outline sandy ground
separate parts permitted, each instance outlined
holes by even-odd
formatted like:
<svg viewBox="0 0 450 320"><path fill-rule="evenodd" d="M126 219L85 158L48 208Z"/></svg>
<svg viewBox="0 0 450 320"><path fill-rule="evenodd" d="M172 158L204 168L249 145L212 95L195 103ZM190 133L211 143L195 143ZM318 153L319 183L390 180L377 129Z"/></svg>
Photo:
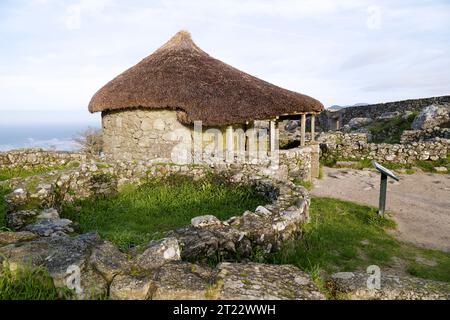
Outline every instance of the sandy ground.
<svg viewBox="0 0 450 320"><path fill-rule="evenodd" d="M400 175L399 183L389 178L386 209L391 212L398 225L398 230L394 233L400 240L411 242L421 246L450 252L450 175L446 174L416 173L411 175ZM367 170L342 169L324 168L324 179L314 181L313 196L332 197L370 205L378 207L380 176L377 172Z"/></svg>

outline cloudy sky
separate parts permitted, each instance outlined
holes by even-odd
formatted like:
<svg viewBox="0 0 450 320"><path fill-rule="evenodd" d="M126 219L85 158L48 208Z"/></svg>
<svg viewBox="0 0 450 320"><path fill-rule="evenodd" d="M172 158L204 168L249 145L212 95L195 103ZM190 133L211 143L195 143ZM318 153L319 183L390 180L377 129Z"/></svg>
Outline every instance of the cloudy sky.
<svg viewBox="0 0 450 320"><path fill-rule="evenodd" d="M450 1L309 0L278 0L273 1L239 0L142 1L96 0L0 0L0 125L7 123L99 123L99 117L88 113L87 106L92 95L109 80L151 53L181 29L190 31L195 42L209 54L242 70L286 88L313 96L327 105L366 102L372 103L411 98L450 94Z"/></svg>

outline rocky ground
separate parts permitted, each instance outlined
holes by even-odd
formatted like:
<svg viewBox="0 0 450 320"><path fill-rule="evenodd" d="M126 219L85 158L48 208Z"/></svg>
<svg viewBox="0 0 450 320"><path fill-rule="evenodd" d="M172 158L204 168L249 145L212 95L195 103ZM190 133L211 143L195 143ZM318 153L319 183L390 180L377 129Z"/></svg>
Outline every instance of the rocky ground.
<svg viewBox="0 0 450 320"><path fill-rule="evenodd" d="M417 172L411 175L400 173L400 181L396 182L391 179L388 184L387 205L387 210L391 212L398 225L396 235L401 239L421 246L450 252L450 175ZM372 170L338 169L324 167L324 179L314 181L313 196L332 197L357 202L378 207L380 174Z"/></svg>

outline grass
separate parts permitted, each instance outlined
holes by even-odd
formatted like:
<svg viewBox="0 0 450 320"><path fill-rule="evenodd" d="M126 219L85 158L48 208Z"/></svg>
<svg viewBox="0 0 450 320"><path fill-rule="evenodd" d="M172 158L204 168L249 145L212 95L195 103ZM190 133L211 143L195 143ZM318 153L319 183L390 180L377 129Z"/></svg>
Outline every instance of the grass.
<svg viewBox="0 0 450 320"><path fill-rule="evenodd" d="M312 273L317 273L317 269L322 270L327 273L346 271L364 271L370 265L377 265L383 268L391 268L396 267L396 261L400 260L404 266L404 271L414 276L422 278L450 282L450 254L435 250L424 249L410 244L399 242L386 231L395 227L395 223L388 218L378 216L375 208L331 198L313 198L310 209L311 217L311 222L304 227L304 235L302 239L286 242L281 251L268 258L272 263L287 264L293 264ZM431 261L432 265L427 264L426 261Z"/></svg>
<svg viewBox="0 0 450 320"><path fill-rule="evenodd" d="M6 186L2 185L0 185L0 231L5 230L6 228L6 217L7 205L4 197L11 192L10 188Z"/></svg>
<svg viewBox="0 0 450 320"><path fill-rule="evenodd" d="M26 177L49 172L55 170L60 170L74 168L79 166L79 162L72 162L64 165L44 166L40 165L38 166L34 166L28 169L24 169L23 167L16 167L10 168L8 167L4 168L0 168L0 181L3 181L18 177Z"/></svg>
<svg viewBox="0 0 450 320"><path fill-rule="evenodd" d="M410 130L417 113L412 113L406 120L401 116L390 119L384 120L377 120L371 123L368 128L373 137L373 142L378 143L389 143L393 144L396 143L400 143L400 139L402 134L404 130Z"/></svg>
<svg viewBox="0 0 450 320"><path fill-rule="evenodd" d="M313 187L313 183L309 181L298 179L294 179L293 183L294 182L297 185L302 186L308 190L311 190Z"/></svg>
<svg viewBox="0 0 450 320"><path fill-rule="evenodd" d="M163 178L151 178L138 188L130 186L115 197L99 197L76 201L75 203L63 205L61 216L70 219L79 223L83 231L97 230L103 238L110 240L124 250L141 245L153 239L161 238L166 231L181 227L189 224L191 219L196 216L210 214L220 219L226 219L234 215L242 214L245 210L253 210L259 205L268 201L263 196L259 195L253 187L234 184L219 176L211 175L196 181L190 177L177 175L173 175Z"/></svg>
<svg viewBox="0 0 450 320"><path fill-rule="evenodd" d="M52 279L45 268L38 268L24 267L20 268L14 272L11 272L7 262L4 260L4 266L0 270L0 300L58 300L70 297L70 291L55 288Z"/></svg>
<svg viewBox="0 0 450 320"><path fill-rule="evenodd" d="M382 165L391 170L396 170L405 169L407 174L411 174L415 173L414 167L420 168L423 171L432 173L437 172L433 169L436 167L445 167L449 168L450 164L450 152L446 158L433 161L431 160L421 161L419 160L412 164L403 164L391 162L383 162ZM355 159L345 159L327 158L325 159L321 159L321 165L329 167L337 167L337 161L348 161L352 162L351 167L355 169L373 168L373 166L370 159L364 159L355 161ZM446 172L450 173L450 171Z"/></svg>

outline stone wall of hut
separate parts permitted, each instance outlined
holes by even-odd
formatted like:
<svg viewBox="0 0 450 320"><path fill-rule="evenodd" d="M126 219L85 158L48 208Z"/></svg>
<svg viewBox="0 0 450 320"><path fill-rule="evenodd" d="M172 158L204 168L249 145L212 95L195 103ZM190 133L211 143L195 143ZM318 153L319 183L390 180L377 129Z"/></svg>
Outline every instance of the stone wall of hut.
<svg viewBox="0 0 450 320"><path fill-rule="evenodd" d="M165 110L155 110L134 109L130 110L125 110L102 112L102 119L104 146L105 155L108 160L143 160L158 159L164 162L177 162L172 160L174 157L176 161L181 157L185 156L190 149L190 145L192 140L192 132L191 128L181 124L177 119L175 111Z"/></svg>
<svg viewBox="0 0 450 320"><path fill-rule="evenodd" d="M194 127L184 125L179 122L175 111L164 110L131 109L133 110L108 111L102 113L102 119L104 146L104 150L107 160L119 160L123 161L138 160L155 160L163 162L186 163L192 163L194 134ZM208 158L216 156L218 147L225 153L226 147L226 127L202 127L202 142L203 158ZM235 133L234 138L235 151L239 143L239 137ZM235 125L233 130L246 129L242 126Z"/></svg>

